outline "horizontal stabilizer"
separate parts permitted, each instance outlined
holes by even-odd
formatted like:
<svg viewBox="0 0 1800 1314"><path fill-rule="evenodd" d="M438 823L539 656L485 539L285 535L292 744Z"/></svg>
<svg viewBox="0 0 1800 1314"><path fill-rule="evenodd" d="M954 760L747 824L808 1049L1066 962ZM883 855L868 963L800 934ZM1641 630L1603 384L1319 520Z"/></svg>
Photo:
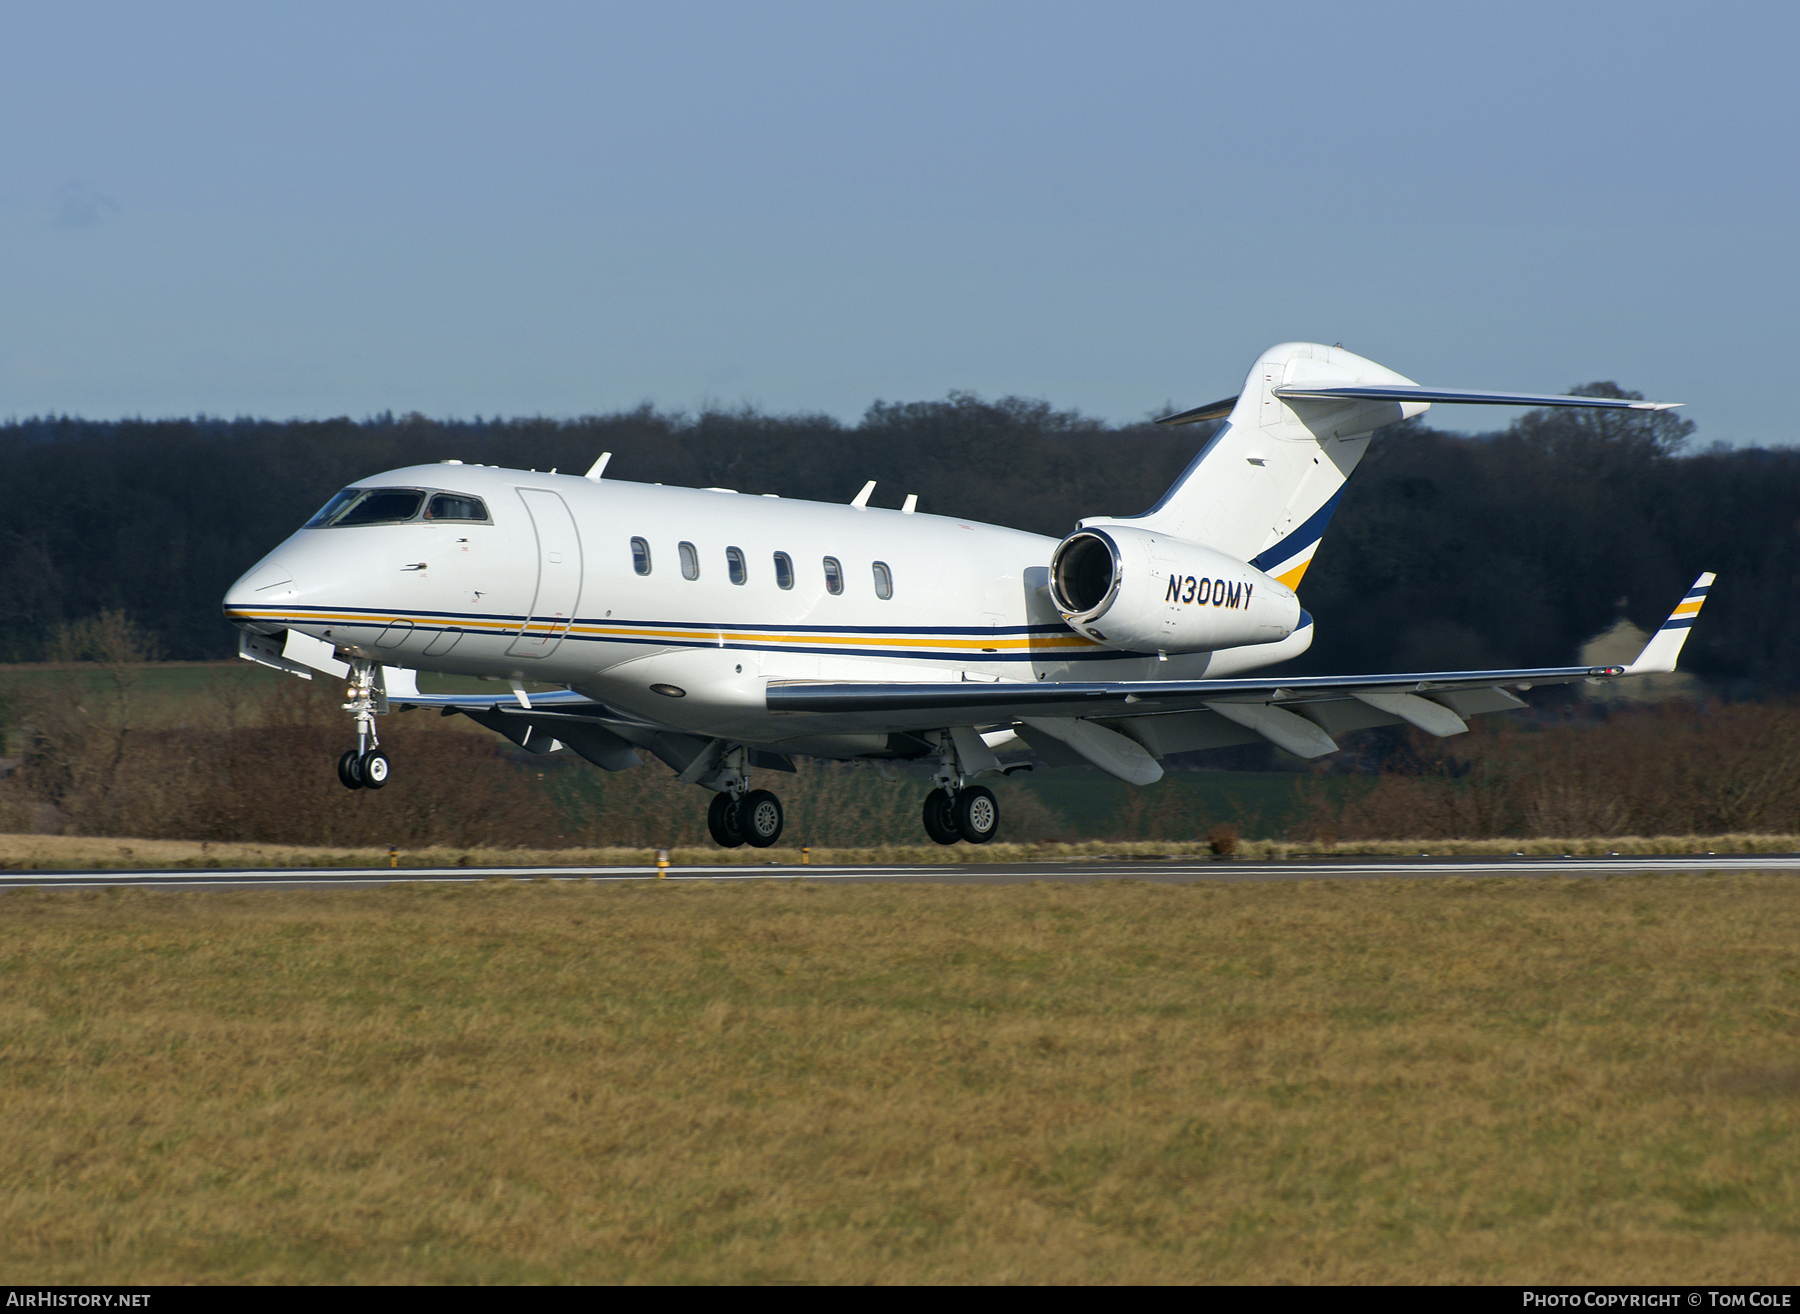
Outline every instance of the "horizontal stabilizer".
<svg viewBox="0 0 1800 1314"><path fill-rule="evenodd" d="M1178 413L1159 418L1154 423L1161 425L1183 425L1212 420L1220 420L1228 418L1239 399L1236 395L1219 401Z"/></svg>
<svg viewBox="0 0 1800 1314"><path fill-rule="evenodd" d="M1716 576L1709 572L1701 575L1658 631L1652 636L1639 656L1623 673L1629 675L1667 673L1676 670L1676 660L1689 631L1701 608Z"/></svg>
<svg viewBox="0 0 1800 1314"><path fill-rule="evenodd" d="M1327 400L1375 400L1542 407L1562 407L1659 411L1680 407L1682 403L1653 402L1612 398L1452 389L1435 389L1412 385L1378 384L1348 384L1322 387L1285 386L1274 389L1274 395L1286 401ZM1158 422L1177 422L1177 416L1168 421Z"/></svg>

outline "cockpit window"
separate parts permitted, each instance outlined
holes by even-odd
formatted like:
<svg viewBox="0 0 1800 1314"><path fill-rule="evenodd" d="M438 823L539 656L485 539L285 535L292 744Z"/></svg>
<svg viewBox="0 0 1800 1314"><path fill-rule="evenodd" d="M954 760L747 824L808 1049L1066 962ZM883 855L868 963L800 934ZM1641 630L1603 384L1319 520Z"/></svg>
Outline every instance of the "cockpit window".
<svg viewBox="0 0 1800 1314"><path fill-rule="evenodd" d="M306 523L305 527L321 527L330 523L347 505L355 500L366 490L351 488L338 492L310 519Z"/></svg>
<svg viewBox="0 0 1800 1314"><path fill-rule="evenodd" d="M402 522L415 519L426 496L421 490L376 488L372 489L346 489L335 497L308 523L307 527L340 527Z"/></svg>
<svg viewBox="0 0 1800 1314"><path fill-rule="evenodd" d="M306 528L337 527L400 523L414 520L435 521L488 522L489 516L485 503L479 498L465 494L444 492L428 494L425 490L381 488L349 488L338 493L306 524Z"/></svg>
<svg viewBox="0 0 1800 1314"><path fill-rule="evenodd" d="M450 493L439 493L432 496L424 516L429 520L485 521L488 517L487 509L481 499L466 495Z"/></svg>

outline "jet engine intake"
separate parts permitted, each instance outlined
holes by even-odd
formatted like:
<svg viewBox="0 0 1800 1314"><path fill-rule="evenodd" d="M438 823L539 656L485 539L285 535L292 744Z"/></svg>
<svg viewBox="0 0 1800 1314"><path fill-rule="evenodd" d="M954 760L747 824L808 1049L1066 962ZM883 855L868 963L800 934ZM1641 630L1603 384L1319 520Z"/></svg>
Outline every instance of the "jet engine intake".
<svg viewBox="0 0 1800 1314"><path fill-rule="evenodd" d="M1301 611L1295 592L1252 566L1199 544L1126 526L1080 529L1062 542L1052 556L1049 571L1049 595L1070 626L1107 647L1123 651L1185 653L1277 642L1286 638L1299 626Z"/></svg>

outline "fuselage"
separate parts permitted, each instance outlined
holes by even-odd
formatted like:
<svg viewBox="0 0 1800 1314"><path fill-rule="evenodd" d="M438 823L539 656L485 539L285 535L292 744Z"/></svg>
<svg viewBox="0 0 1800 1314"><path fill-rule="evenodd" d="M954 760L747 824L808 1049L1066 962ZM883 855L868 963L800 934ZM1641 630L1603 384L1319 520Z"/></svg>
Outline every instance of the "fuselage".
<svg viewBox="0 0 1800 1314"><path fill-rule="evenodd" d="M479 500L486 517L302 528L235 583L223 602L230 621L265 634L294 630L391 667L563 685L637 717L682 730L847 757L872 749L865 735L837 736L829 721L769 716L763 693L774 681L1006 681L1182 679L1233 675L1295 656L1311 642L1310 624L1278 643L1161 658L1156 653L1120 653L1070 629L1049 597L1047 566L1058 540L979 522L892 510L445 463L389 471L352 486L452 493Z"/></svg>

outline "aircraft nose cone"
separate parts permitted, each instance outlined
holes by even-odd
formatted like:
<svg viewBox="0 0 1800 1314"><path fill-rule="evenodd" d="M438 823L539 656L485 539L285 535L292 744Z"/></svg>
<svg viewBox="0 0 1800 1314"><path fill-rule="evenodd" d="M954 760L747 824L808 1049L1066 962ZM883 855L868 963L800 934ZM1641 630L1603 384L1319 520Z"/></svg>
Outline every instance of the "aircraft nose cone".
<svg viewBox="0 0 1800 1314"><path fill-rule="evenodd" d="M285 628L281 623L260 624L266 614L278 611L284 602L296 596L298 591L291 570L278 560L268 559L254 567L229 588L221 604L227 619L243 627L269 632Z"/></svg>

